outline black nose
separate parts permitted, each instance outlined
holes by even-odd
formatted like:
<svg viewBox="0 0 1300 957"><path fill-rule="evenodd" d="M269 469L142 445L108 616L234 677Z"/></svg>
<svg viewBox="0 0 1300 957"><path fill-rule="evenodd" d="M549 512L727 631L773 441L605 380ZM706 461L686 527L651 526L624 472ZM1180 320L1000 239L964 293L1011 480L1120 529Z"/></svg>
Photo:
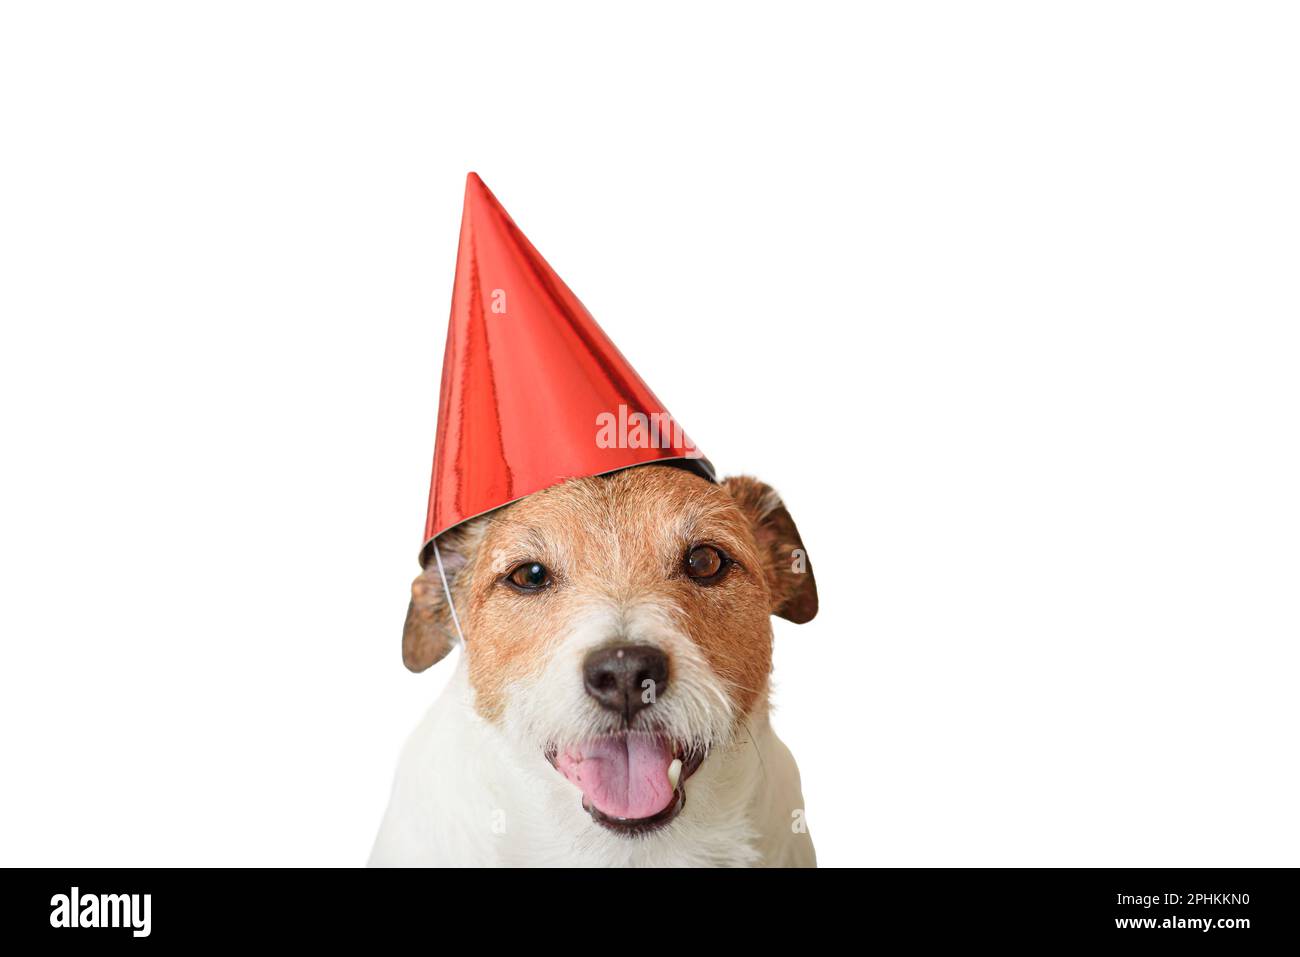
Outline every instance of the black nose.
<svg viewBox="0 0 1300 957"><path fill-rule="evenodd" d="M583 668L585 689L602 707L622 714L628 722L643 708L655 702L658 696L662 695L668 682L668 660L665 654L653 646L642 644L619 644L591 652L585 659Z"/></svg>

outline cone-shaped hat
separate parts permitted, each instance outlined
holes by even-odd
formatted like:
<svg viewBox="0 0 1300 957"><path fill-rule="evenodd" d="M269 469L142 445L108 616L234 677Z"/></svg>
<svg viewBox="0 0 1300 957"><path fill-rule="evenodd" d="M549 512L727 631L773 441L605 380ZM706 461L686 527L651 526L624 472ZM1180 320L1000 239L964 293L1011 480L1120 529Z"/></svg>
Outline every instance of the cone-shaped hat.
<svg viewBox="0 0 1300 957"><path fill-rule="evenodd" d="M468 175L443 370L425 543L459 523L570 478L593 476L637 465L659 462L680 464L713 481L713 469L571 291L543 259L476 174Z"/></svg>

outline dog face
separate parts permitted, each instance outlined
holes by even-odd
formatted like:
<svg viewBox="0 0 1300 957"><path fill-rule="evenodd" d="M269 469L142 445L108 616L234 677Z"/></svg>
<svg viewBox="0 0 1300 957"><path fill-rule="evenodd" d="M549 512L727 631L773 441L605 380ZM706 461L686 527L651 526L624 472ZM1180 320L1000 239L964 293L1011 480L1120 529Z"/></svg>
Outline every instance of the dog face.
<svg viewBox="0 0 1300 957"><path fill-rule="evenodd" d="M583 804L598 823L620 833L638 833L664 825L681 810L685 781L717 746L727 743L755 707L765 706L772 647L771 613L802 623L815 616L816 586L796 528L774 491L751 478L731 478L717 486L685 470L667 466L641 466L605 476L575 480L541 491L444 534L437 544L465 640L469 677L479 715L503 728L514 742L544 755L583 794ZM424 573L414 582L404 637L404 662L416 672L446 655L456 634L431 548Z"/></svg>

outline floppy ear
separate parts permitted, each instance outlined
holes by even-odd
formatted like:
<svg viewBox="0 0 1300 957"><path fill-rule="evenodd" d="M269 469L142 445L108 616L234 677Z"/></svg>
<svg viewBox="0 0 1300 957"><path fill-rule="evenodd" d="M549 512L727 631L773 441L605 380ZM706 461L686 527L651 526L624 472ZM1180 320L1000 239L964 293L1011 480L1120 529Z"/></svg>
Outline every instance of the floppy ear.
<svg viewBox="0 0 1300 957"><path fill-rule="evenodd" d="M412 582L412 595L404 625L402 651L404 664L413 672L421 672L445 657L456 642L457 635L431 544L426 545L420 557L424 571ZM463 613L472 559L484 531L483 523L472 522L450 530L438 538L437 544L443 567L458 613Z"/></svg>
<svg viewBox="0 0 1300 957"><path fill-rule="evenodd" d="M780 498L770 486L748 476L737 476L726 479L721 483L749 518L765 561L764 572L773 596L772 613L798 624L810 621L816 614L818 607L817 592L812 568L795 524Z"/></svg>

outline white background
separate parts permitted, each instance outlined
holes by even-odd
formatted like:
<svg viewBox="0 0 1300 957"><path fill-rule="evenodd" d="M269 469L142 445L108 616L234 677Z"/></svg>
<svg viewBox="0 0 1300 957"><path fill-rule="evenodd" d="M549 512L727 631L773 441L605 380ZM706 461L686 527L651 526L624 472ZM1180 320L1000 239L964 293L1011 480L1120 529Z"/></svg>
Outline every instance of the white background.
<svg viewBox="0 0 1300 957"><path fill-rule="evenodd" d="M156 4L7 4L0 15L0 450L0 636L0 863L45 865L362 864L369 852L401 744L452 668L412 676L400 665L399 633L421 536L464 174L476 169L721 470L754 473L783 491L816 566L823 611L803 628L777 622L777 728L798 756L819 856L825 865L1298 865L1297 673L1300 624L1300 325L1300 65L1296 16L1270 4L646 5Z"/></svg>

